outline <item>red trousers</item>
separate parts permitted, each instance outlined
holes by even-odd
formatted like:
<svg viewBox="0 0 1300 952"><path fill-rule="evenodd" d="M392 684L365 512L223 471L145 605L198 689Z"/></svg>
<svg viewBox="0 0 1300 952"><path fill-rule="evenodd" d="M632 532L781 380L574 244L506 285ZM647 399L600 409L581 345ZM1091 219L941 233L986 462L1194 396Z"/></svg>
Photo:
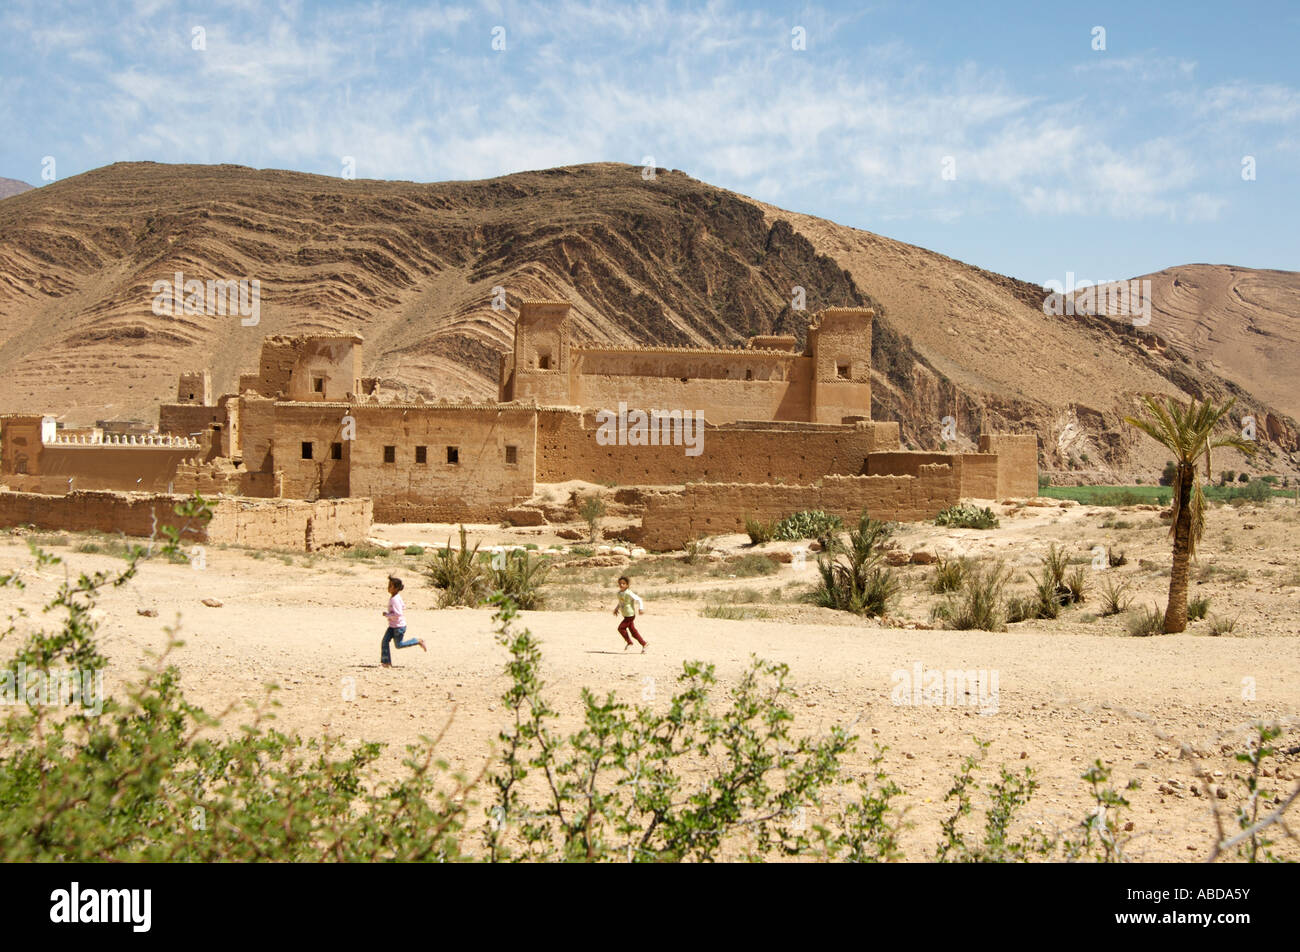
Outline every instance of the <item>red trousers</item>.
<svg viewBox="0 0 1300 952"><path fill-rule="evenodd" d="M635 638L637 642L644 646L646 644L635 627L633 616L625 616L618 627L618 630L627 645L632 643L627 634L630 632L631 636Z"/></svg>

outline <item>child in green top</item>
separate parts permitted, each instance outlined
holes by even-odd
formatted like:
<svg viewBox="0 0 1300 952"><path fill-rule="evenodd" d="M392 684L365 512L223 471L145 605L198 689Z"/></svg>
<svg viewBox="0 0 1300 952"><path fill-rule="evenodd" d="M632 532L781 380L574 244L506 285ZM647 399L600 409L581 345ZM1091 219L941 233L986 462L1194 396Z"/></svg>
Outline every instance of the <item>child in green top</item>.
<svg viewBox="0 0 1300 952"><path fill-rule="evenodd" d="M614 610L614 615L622 615L622 621L618 627L618 631L625 641L625 650L631 646L632 642L629 636L629 632L642 647L642 654L648 646L637 630L634 621L635 615L644 612L643 600L629 588L630 583L626 575L618 578L619 593L617 597L618 603Z"/></svg>

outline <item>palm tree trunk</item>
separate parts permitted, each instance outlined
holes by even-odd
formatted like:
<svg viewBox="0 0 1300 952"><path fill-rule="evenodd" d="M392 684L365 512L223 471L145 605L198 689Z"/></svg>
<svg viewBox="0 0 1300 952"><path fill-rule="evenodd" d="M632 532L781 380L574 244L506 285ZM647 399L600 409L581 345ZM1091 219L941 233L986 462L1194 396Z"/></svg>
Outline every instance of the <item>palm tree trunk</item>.
<svg viewBox="0 0 1300 952"><path fill-rule="evenodd" d="M1192 481L1195 477L1195 466L1180 462L1176 480L1179 504L1178 515L1174 528L1173 562L1172 566L1168 600L1164 621L1164 633L1183 633L1187 624L1187 603L1192 513L1190 504L1192 487Z"/></svg>

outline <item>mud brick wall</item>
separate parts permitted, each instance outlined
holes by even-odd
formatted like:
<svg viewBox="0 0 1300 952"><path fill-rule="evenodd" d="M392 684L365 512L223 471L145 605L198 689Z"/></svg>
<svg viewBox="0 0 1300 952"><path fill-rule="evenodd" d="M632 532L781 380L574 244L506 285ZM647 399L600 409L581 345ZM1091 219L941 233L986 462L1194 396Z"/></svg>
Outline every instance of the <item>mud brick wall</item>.
<svg viewBox="0 0 1300 952"><path fill-rule="evenodd" d="M598 429L594 414L573 411L538 413L537 482L548 483L577 479L626 485L676 485L694 481L745 482L756 480L807 484L827 474L862 475L866 459L879 446L897 446L897 423L864 423L848 426L774 424L704 428L700 455L688 456L683 445L636 446L630 445L601 445L597 440Z"/></svg>
<svg viewBox="0 0 1300 952"><path fill-rule="evenodd" d="M985 434L980 437L980 452L997 454L997 498L1030 498L1038 495L1038 439L1035 433L1023 434Z"/></svg>
<svg viewBox="0 0 1300 952"><path fill-rule="evenodd" d="M958 474L961 498L988 499L999 498L998 487L998 457L989 453L971 454L897 451L876 453L867 458L867 475L919 475L921 467L927 465L951 465Z"/></svg>
<svg viewBox="0 0 1300 952"><path fill-rule="evenodd" d="M330 545L361 543L369 535L373 512L369 499L326 500L316 501L213 500L214 517L205 527L193 526L184 534L185 541L223 543L261 547L309 550ZM90 491L77 491L59 496L17 492L0 492L0 526L32 525L47 530L118 533L141 538L159 537L158 526L182 527L183 519L175 514L175 507L187 498L179 495Z"/></svg>
<svg viewBox="0 0 1300 952"><path fill-rule="evenodd" d="M209 429L213 423L224 423L226 414L224 408L216 406L208 406L193 404L161 404L159 411L159 433L188 437Z"/></svg>
<svg viewBox="0 0 1300 952"><path fill-rule="evenodd" d="M351 408L356 420L356 438L350 447L350 494L373 498L375 518L382 522L425 521L499 521L504 510L531 497L534 486L537 411L530 407L503 407L496 405L445 406L360 404ZM425 447L425 463L416 463L417 447ZM393 447L393 462L385 462L385 448ZM457 460L449 463L448 448L455 447Z"/></svg>
<svg viewBox="0 0 1300 952"><path fill-rule="evenodd" d="M660 550L679 548L683 542L700 536L743 532L746 515L764 521L775 520L804 509L821 509L840 516L848 524L855 523L863 509L873 518L889 521L916 521L932 519L939 511L960 501L959 478L953 467L942 465L921 465L916 476L827 476L817 485L787 486L764 484L688 484L681 492L648 494L646 508L638 541L649 549Z"/></svg>
<svg viewBox="0 0 1300 952"><path fill-rule="evenodd" d="M214 516L207 528L207 541L262 548L281 548L311 551L333 545L353 545L363 542L369 534L373 520L373 507L370 499L335 499L306 502L295 500L228 500L216 502Z"/></svg>
<svg viewBox="0 0 1300 952"><path fill-rule="evenodd" d="M669 410L701 410L713 425L743 420L809 421L812 417L812 359L808 357L759 351L737 351L720 354L574 349L569 405L616 411L621 400L635 407Z"/></svg>
<svg viewBox="0 0 1300 952"><path fill-rule="evenodd" d="M201 453L198 447L95 445L45 445L41 455L41 474L49 480L61 481L66 492L68 479L73 478L72 489L154 492L167 492L181 463L195 458Z"/></svg>

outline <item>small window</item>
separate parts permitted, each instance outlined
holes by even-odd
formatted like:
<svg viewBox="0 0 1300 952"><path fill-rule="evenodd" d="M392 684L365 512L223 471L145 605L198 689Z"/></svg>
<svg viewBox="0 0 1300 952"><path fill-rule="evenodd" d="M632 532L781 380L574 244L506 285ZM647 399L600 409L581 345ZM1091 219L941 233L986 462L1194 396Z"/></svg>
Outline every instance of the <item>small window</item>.
<svg viewBox="0 0 1300 952"><path fill-rule="evenodd" d="M417 446L415 449L415 462L418 464L427 464L427 446Z"/></svg>
<svg viewBox="0 0 1300 952"><path fill-rule="evenodd" d="M838 379L849 379L850 375L850 366L846 362L841 364L837 364L836 370Z"/></svg>
<svg viewBox="0 0 1300 952"><path fill-rule="evenodd" d="M513 445L507 445L505 448L505 462L508 464L517 464L518 461L517 454L518 447Z"/></svg>
<svg viewBox="0 0 1300 952"><path fill-rule="evenodd" d="M331 460L342 460L342 442L335 442L331 444Z"/></svg>
<svg viewBox="0 0 1300 952"><path fill-rule="evenodd" d="M450 465L458 465L459 461L459 454L458 447L448 446L446 454L447 463Z"/></svg>
<svg viewBox="0 0 1300 952"><path fill-rule="evenodd" d="M190 401L191 400L195 399L195 394L190 392L189 397Z"/></svg>
<svg viewBox="0 0 1300 952"><path fill-rule="evenodd" d="M547 354L541 354L538 359L538 367L542 370L550 370L550 356Z"/></svg>
<svg viewBox="0 0 1300 952"><path fill-rule="evenodd" d="M395 463L396 455L396 446L385 446L383 451L384 455L384 463Z"/></svg>
<svg viewBox="0 0 1300 952"><path fill-rule="evenodd" d="M302 459L307 460L313 459L313 443L305 440L301 445L301 449Z"/></svg>
<svg viewBox="0 0 1300 952"><path fill-rule="evenodd" d="M747 369L745 373L745 379L748 381L753 379L753 369Z"/></svg>
<svg viewBox="0 0 1300 952"><path fill-rule="evenodd" d="M325 382L324 377L319 376L315 376L312 381L313 387L313 392L318 393L324 393L324 388Z"/></svg>

